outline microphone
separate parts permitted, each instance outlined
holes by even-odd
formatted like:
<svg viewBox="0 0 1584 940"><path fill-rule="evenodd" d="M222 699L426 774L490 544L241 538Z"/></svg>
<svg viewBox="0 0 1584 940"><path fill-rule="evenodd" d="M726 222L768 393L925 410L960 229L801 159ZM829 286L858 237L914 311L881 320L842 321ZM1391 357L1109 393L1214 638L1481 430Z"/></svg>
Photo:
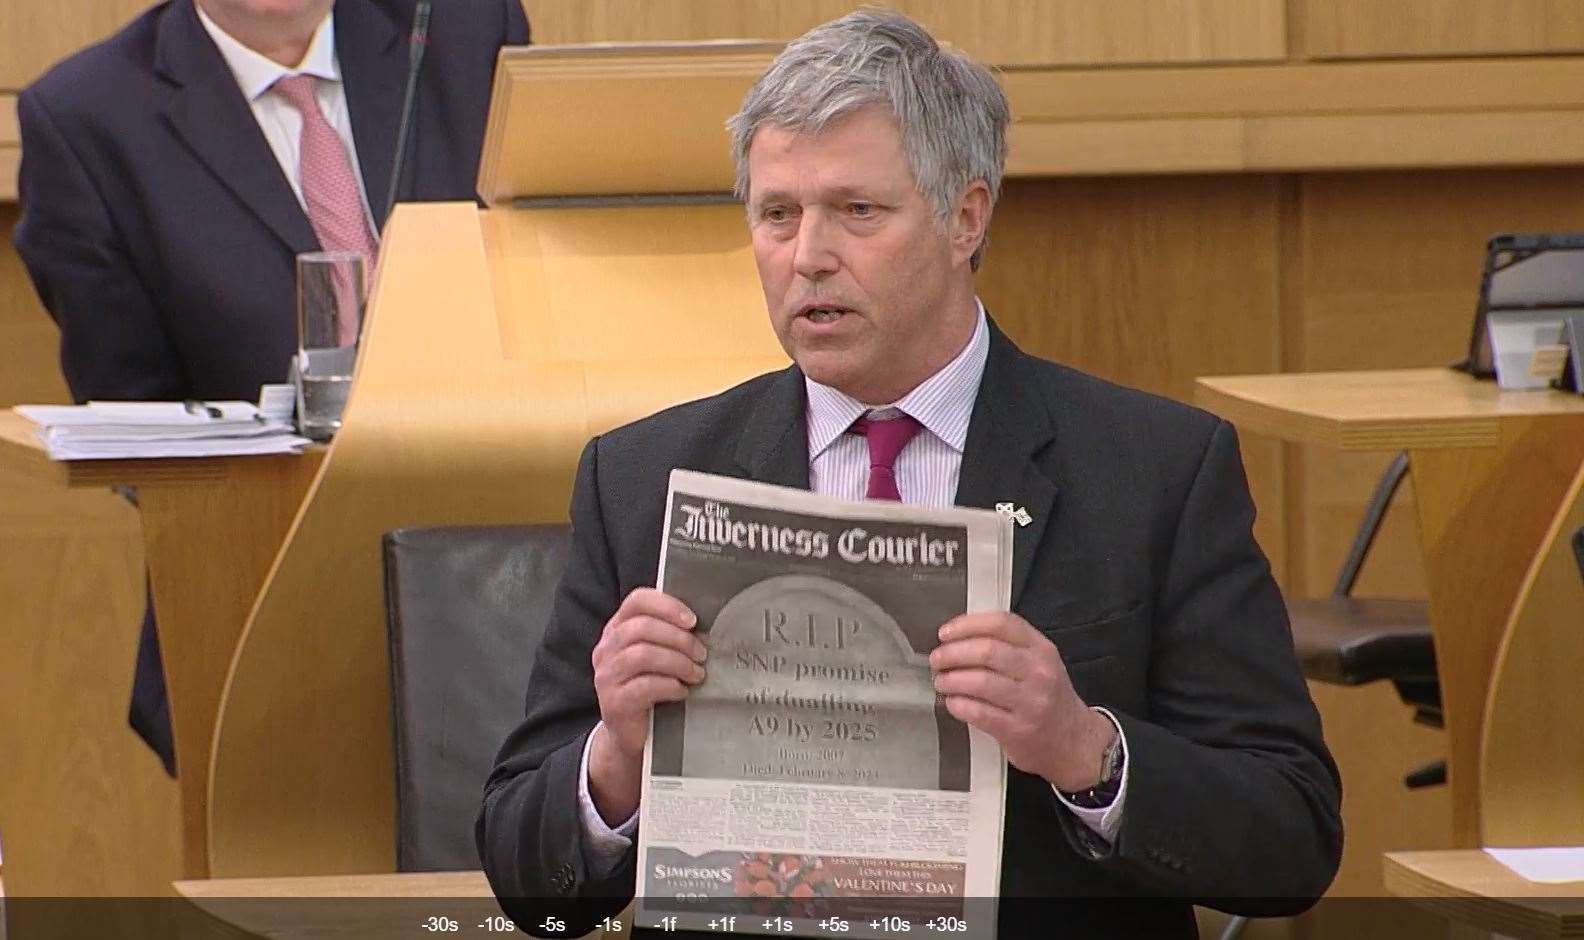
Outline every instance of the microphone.
<svg viewBox="0 0 1584 940"><path fill-rule="evenodd" d="M387 223L397 198L415 111L417 84L426 47L433 0L418 0L409 41L409 68L406 83L405 94L390 181L389 192L383 216Z"/></svg>

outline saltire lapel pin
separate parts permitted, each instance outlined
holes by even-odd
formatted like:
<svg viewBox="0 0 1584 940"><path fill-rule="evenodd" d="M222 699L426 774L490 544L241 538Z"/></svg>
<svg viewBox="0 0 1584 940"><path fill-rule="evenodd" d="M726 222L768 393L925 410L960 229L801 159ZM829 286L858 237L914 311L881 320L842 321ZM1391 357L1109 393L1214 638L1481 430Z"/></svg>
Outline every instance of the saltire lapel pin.
<svg viewBox="0 0 1584 940"><path fill-rule="evenodd" d="M1026 526L1031 523L1032 518L1025 508L1015 506L1014 502L999 502L994 505L997 512L1014 520L1020 526Z"/></svg>

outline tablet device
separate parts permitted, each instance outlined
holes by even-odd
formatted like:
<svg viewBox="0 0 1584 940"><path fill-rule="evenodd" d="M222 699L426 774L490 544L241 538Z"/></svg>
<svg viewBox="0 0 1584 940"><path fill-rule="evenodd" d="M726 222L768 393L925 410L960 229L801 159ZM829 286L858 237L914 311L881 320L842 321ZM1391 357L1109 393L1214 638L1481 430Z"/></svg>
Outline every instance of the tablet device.
<svg viewBox="0 0 1584 940"><path fill-rule="evenodd" d="M1477 307L1466 360L1456 366L1478 377L1495 377L1501 364L1504 374L1518 375L1527 371L1526 347L1554 342L1561 336L1563 320L1568 313L1584 313L1584 233L1499 234L1488 242ZM1498 344L1514 362L1499 363L1491 341L1493 327L1507 336L1533 338L1534 342Z"/></svg>

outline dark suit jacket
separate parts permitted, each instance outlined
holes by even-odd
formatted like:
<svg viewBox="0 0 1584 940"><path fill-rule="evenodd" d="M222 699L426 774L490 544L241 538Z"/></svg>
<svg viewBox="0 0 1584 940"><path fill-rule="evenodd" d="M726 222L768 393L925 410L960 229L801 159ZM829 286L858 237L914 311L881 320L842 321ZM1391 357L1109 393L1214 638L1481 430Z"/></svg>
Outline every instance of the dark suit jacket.
<svg viewBox="0 0 1584 940"><path fill-rule="evenodd" d="M1045 781L1014 770L1009 775L1002 898L1153 899L1052 907L1004 902L1001 936L1194 936L1190 900L1245 913L1285 914L1306 908L1330 883L1340 858L1339 782L1294 653L1284 605L1251 529L1254 515L1233 429L1209 414L1024 355L996 329L969 428L956 502L985 509L1007 500L1027 509L1033 523L1015 529L1013 608L1056 643L1081 697L1118 714L1131 752L1124 821L1116 843L1106 851L1060 804ZM556 899L591 898L597 914L619 908L634 888L630 861L612 879L597 880L584 866L576 787L583 741L598 719L589 655L603 625L629 591L655 582L668 471L680 467L807 488L808 473L803 376L794 368L755 379L713 398L675 408L597 438L582 455L571 508L574 545L549 628L531 673L526 719L506 742L486 791L478 832L484 868L508 912L522 925L538 923L535 912Z"/></svg>
<svg viewBox="0 0 1584 940"><path fill-rule="evenodd" d="M218 49L203 29L190 0L168 0L143 14L109 40L64 60L22 93L17 104L24 151L19 183L22 214L14 239L44 304L61 327L61 364L75 399L256 399L261 383L283 381L296 340L294 255L319 248L315 235ZM497 48L528 41L528 27L519 0L445 0L433 17L400 199L409 200L473 199ZM382 225L404 91L414 0L344 0L334 5L335 39L362 173L377 227Z"/></svg>

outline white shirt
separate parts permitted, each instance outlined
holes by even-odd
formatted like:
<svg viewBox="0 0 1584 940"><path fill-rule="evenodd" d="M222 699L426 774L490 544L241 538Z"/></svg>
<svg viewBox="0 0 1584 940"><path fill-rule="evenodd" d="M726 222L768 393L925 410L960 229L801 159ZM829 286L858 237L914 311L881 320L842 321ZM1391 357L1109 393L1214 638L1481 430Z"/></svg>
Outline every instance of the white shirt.
<svg viewBox="0 0 1584 940"><path fill-rule="evenodd" d="M924 426L897 455L894 468L903 502L945 507L954 503L969 422L988 356L989 332L983 305L979 302L976 329L966 346L953 360L895 403L875 409L837 390L805 378L808 405L807 426L811 491L857 501L865 496L869 467L867 441L846 431L856 419L868 413L882 419L901 411ZM631 845L637 822L637 813L616 828L609 827L596 810L588 789L588 763L592 732L582 752L579 787L580 812L585 832L586 864L591 873L609 874ZM1124 770L1115 800L1100 810L1078 807L1052 788L1061 803L1100 838L1112 843L1121 825L1131 763L1123 735ZM1108 710L1096 709L1112 721L1121 737L1121 726Z"/></svg>
<svg viewBox="0 0 1584 940"><path fill-rule="evenodd" d="M333 14L328 12L316 30L302 61L294 68L287 68L247 47L224 31L195 4L200 22L215 43L237 83L297 199L306 212L299 161L302 126L302 115L281 96L269 90L280 77L301 74L315 76L316 95L321 112L345 145L356 179L370 231L376 233L353 134L351 118L335 51Z"/></svg>

